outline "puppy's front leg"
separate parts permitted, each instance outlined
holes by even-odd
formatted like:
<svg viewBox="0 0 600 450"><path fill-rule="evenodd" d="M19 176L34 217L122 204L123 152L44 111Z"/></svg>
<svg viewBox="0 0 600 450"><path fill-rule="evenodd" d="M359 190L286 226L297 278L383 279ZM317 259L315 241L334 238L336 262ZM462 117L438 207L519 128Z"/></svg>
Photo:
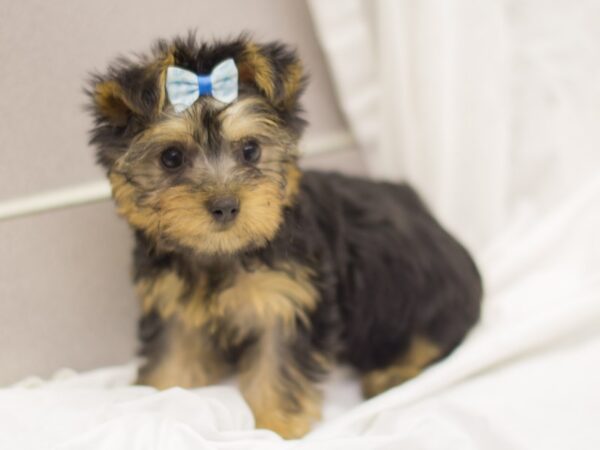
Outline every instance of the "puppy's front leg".
<svg viewBox="0 0 600 450"><path fill-rule="evenodd" d="M303 353L301 358L306 358L305 365L295 360L293 355L298 355L294 348L299 342L287 342L282 333L275 330L269 330L264 332L254 345L246 351L241 363L240 383L242 392L254 413L257 428L268 428L289 439L301 437L309 431L312 422L320 418L321 399L320 394L312 382L314 374L310 373L308 367L318 367L320 362L317 353Z"/></svg>
<svg viewBox="0 0 600 450"><path fill-rule="evenodd" d="M202 330L191 329L176 319L173 319L166 323L158 342L153 345L146 345L144 352L147 358L146 364L139 369L137 384L149 385L161 389L173 387L193 388L217 383L229 372L230 368L209 335Z"/></svg>
<svg viewBox="0 0 600 450"><path fill-rule="evenodd" d="M212 335L208 332L206 323L207 317L202 301L204 293L201 283L190 286L174 272L164 272L153 278L145 278L138 281L137 287L142 303L142 307L145 313L140 323L140 336L142 343L142 355L146 357L146 363L139 371L137 383L149 385L161 389L177 386L187 388L204 386L218 382L231 368L225 360Z"/></svg>

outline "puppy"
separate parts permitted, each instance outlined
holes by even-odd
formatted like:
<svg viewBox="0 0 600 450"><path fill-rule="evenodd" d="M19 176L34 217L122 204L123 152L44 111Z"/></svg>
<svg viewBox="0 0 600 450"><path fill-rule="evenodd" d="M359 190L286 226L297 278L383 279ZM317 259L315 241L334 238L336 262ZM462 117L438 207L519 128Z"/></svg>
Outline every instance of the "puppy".
<svg viewBox="0 0 600 450"><path fill-rule="evenodd" d="M482 287L477 268L466 250L436 222L413 189L405 184L380 183L330 173L302 172L298 166L298 143L306 124L299 101L307 80L296 52L280 43L259 44L244 36L224 42L198 43L193 35L168 41L160 40L146 56L117 60L106 72L93 76L88 92L95 123L90 136L100 164L106 169L117 210L130 223L136 237L134 278L142 309L139 331L144 362L137 382L158 388L203 386L215 383L230 373L238 373L241 392L254 413L257 427L272 429L286 438L301 437L320 416L320 395L316 384L336 361L347 361L360 372L365 397L374 396L419 374L425 367L452 352L479 317Z"/></svg>

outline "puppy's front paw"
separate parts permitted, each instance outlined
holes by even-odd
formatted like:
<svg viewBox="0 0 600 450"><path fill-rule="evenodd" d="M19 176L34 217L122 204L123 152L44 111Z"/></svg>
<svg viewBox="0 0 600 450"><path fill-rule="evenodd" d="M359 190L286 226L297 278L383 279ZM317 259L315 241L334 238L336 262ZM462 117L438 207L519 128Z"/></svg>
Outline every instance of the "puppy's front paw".
<svg viewBox="0 0 600 450"><path fill-rule="evenodd" d="M287 413L280 410L275 410L256 413L256 428L263 428L271 430L277 433L285 439L294 439L302 437L309 431L314 420L319 418L306 413Z"/></svg>

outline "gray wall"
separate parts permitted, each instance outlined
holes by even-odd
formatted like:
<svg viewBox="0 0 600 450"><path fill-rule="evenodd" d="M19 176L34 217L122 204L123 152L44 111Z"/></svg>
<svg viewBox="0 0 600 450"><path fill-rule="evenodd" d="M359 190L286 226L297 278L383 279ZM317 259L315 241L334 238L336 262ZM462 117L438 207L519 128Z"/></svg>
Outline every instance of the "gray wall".
<svg viewBox="0 0 600 450"><path fill-rule="evenodd" d="M195 27L201 37L222 37L250 29L259 40L281 39L297 46L312 76L312 82L304 99L311 125L306 141L323 139L346 128L336 105L330 80L303 0L180 0L168 3L163 0L107 1L97 2L72 0L54 1L30 0L0 3L0 85L3 89L0 105L0 201L102 179L102 173L93 163L92 151L85 140L90 119L82 112L82 83L89 70L104 67L111 58L122 52L146 50L155 37L171 36ZM129 278L131 239L128 227L115 216L109 201L0 222L0 383L12 382L30 373L45 376L64 365L80 370L127 361L135 352L134 326L137 308ZM306 166L362 173L362 165L356 150L349 149L343 152L308 157L305 161Z"/></svg>

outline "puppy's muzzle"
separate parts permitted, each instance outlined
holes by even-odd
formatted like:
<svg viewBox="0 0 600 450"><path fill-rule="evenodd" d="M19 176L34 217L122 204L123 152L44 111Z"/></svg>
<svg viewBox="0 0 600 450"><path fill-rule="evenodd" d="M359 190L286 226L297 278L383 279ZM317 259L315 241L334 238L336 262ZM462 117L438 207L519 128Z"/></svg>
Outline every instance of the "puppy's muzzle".
<svg viewBox="0 0 600 450"><path fill-rule="evenodd" d="M217 223L226 224L233 222L239 214L240 208L240 203L238 198L231 196L226 196L213 199L207 203L207 208L213 218Z"/></svg>

